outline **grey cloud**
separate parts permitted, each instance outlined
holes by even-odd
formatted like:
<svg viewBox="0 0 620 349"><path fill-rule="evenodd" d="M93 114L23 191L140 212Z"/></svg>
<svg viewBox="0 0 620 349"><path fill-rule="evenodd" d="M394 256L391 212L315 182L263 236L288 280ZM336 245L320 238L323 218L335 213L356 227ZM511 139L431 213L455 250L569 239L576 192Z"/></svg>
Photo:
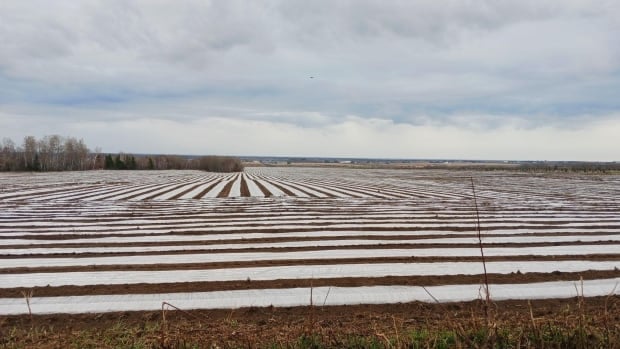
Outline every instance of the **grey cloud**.
<svg viewBox="0 0 620 349"><path fill-rule="evenodd" d="M620 108L615 91L620 88L620 6L617 2L565 1L274 1L16 1L0 1L0 109L18 114L25 110L51 115L47 120L75 122L77 117L86 120L142 120L150 118L187 123L218 117L237 122L262 122L310 129L340 124L351 115L368 120L388 120L398 125L498 129L507 124L528 128L553 127L585 127L616 113Z"/></svg>
<svg viewBox="0 0 620 349"><path fill-rule="evenodd" d="M566 1L478 1L474 3L465 1L392 1L388 3L381 1L284 1L280 7L284 21L292 21L296 36L307 39L315 43L333 41L337 42L389 35L433 41L450 36L458 36L463 29L478 30L493 30L520 22L542 21L555 17L584 17L603 14L607 9L598 7L582 1L571 2Z"/></svg>

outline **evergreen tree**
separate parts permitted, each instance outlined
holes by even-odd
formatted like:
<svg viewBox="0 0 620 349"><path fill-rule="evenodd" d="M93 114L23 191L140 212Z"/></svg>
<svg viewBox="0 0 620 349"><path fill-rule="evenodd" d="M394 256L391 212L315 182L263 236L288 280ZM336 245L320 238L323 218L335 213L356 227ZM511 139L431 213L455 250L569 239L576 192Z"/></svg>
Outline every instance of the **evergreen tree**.
<svg viewBox="0 0 620 349"><path fill-rule="evenodd" d="M36 153L34 159L32 166L32 171L40 171L41 169L41 167L38 153Z"/></svg>
<svg viewBox="0 0 620 349"><path fill-rule="evenodd" d="M105 157L104 165L104 169L115 169L115 164L111 154L107 154Z"/></svg>
<svg viewBox="0 0 620 349"><path fill-rule="evenodd" d="M114 165L116 169L120 169L121 170L126 169L126 164L121 160L120 155L119 153L114 160Z"/></svg>
<svg viewBox="0 0 620 349"><path fill-rule="evenodd" d="M134 156L132 156L128 158L128 161L127 168L131 170L135 170L137 166L136 161Z"/></svg>

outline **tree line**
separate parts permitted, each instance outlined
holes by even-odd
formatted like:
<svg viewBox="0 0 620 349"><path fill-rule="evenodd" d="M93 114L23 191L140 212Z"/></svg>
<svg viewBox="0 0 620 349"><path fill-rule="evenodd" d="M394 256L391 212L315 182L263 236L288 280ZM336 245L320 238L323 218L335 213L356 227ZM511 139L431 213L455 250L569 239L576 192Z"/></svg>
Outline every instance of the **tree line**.
<svg viewBox="0 0 620 349"><path fill-rule="evenodd" d="M129 154L106 154L104 157L104 164L102 168L112 170L162 170L175 169L179 170L186 169L200 170L212 172L241 172L244 168L242 161L238 158L222 156L206 156L190 159L174 155L155 155L137 156Z"/></svg>
<svg viewBox="0 0 620 349"><path fill-rule="evenodd" d="M530 163L522 164L518 167L521 171L532 172L554 172L577 173L587 173L596 174L598 173L603 174L620 172L620 162L545 162L541 163Z"/></svg>
<svg viewBox="0 0 620 349"><path fill-rule="evenodd" d="M5 171L69 171L94 169L96 164L96 158L86 145L82 139L77 139L73 137L62 137L58 135L50 135L37 140L34 136L26 136L21 145L16 145L10 138L3 138L0 150L0 170Z"/></svg>
<svg viewBox="0 0 620 349"><path fill-rule="evenodd" d="M107 170L148 170L191 169L218 172L238 172L243 171L243 164L239 158L220 156L206 156L195 158L187 158L176 155L135 155L122 153L114 154L104 154L98 148L93 152L86 145L83 140L72 137L63 137L56 134L38 139L32 136L26 136L20 146L8 138L4 138L0 146L0 171L73 171L106 169Z"/></svg>

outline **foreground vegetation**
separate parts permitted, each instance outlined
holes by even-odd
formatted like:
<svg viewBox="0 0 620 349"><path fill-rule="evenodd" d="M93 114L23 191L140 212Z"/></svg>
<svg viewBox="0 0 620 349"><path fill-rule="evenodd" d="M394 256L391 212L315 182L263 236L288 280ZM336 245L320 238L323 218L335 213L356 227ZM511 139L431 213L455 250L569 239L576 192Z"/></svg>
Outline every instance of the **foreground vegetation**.
<svg viewBox="0 0 620 349"><path fill-rule="evenodd" d="M393 305L278 308L252 308L236 310L209 310L188 312L167 306L160 312L134 312L108 314L28 316L0 318L0 348L254 348L616 348L620 347L620 299L616 296L587 299L579 298L571 300L512 301L495 303L492 309L486 309L482 301L463 304L432 304L414 303Z"/></svg>

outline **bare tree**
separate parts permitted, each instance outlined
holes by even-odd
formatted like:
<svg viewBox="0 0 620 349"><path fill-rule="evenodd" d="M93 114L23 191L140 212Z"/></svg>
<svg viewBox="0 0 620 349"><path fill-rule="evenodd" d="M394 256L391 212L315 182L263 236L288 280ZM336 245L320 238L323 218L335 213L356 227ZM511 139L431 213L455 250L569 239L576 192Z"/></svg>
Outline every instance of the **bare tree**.
<svg viewBox="0 0 620 349"><path fill-rule="evenodd" d="M35 170L33 171L39 170L38 164L35 164L35 160L37 160L38 147L37 142L35 137L31 136L25 136L23 143L23 168L27 170Z"/></svg>
<svg viewBox="0 0 620 349"><path fill-rule="evenodd" d="M4 138L2 141L2 145L0 149L0 170L6 171L17 170L18 166L16 156L17 158L17 152L15 144L12 140L8 138Z"/></svg>

